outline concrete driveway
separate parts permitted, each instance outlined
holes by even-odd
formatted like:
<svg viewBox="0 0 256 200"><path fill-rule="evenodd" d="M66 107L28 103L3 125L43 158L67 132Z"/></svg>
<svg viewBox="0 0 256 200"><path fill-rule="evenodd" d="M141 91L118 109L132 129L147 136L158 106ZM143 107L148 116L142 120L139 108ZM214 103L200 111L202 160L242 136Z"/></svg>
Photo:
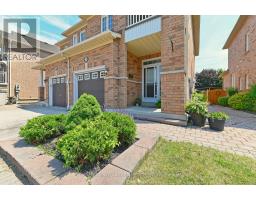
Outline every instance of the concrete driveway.
<svg viewBox="0 0 256 200"><path fill-rule="evenodd" d="M27 120L37 116L48 114L54 114L65 113L67 109L63 108L49 107L43 107L39 105L35 104L27 104L23 105L10 105L0 106L0 141L2 140L6 140L14 138L18 136L19 127L25 124Z"/></svg>

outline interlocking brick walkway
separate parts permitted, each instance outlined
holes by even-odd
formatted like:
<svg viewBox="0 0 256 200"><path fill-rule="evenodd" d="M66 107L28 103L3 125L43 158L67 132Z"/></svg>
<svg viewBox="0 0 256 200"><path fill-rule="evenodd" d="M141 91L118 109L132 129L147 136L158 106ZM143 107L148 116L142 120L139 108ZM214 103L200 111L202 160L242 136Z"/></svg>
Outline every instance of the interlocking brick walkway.
<svg viewBox="0 0 256 200"><path fill-rule="evenodd" d="M177 141L184 141L193 143L205 146L214 148L219 150L226 151L255 158L256 160L256 115L251 114L240 111L236 111L229 108L218 106L210 106L208 111L224 111L230 115L230 119L226 122L226 126L224 132L217 132L210 129L207 124L205 128L187 127L181 127L150 122L146 121L136 120L137 124L138 132L140 137L151 135L154 136L159 135L164 137L170 140Z"/></svg>
<svg viewBox="0 0 256 200"><path fill-rule="evenodd" d="M23 183L18 179L10 168L0 156L0 185L19 185Z"/></svg>

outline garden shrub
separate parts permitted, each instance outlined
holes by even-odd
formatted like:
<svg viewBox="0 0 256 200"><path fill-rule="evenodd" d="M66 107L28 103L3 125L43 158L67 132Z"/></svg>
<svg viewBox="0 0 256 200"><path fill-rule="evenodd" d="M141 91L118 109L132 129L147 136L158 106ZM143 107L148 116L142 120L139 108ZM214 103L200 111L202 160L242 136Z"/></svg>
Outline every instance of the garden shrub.
<svg viewBox="0 0 256 200"><path fill-rule="evenodd" d="M67 122L66 126L67 130L71 130L73 128L77 125L78 125L84 120L88 119L92 119L101 114L102 113L100 105L97 100L93 95L88 94L84 94L80 96L80 97L68 114L67 117Z"/></svg>
<svg viewBox="0 0 256 200"><path fill-rule="evenodd" d="M228 96L230 96L230 97L238 93L238 89L234 88L235 87L231 87L227 89Z"/></svg>
<svg viewBox="0 0 256 200"><path fill-rule="evenodd" d="M237 110L244 110L253 111L255 109L256 105L256 98L252 96L251 96L249 92L242 92L238 93L229 98L228 103L229 106Z"/></svg>
<svg viewBox="0 0 256 200"><path fill-rule="evenodd" d="M228 96L223 96L225 97L219 97L218 100L218 104L222 106L228 106L228 102L229 98Z"/></svg>
<svg viewBox="0 0 256 200"><path fill-rule="evenodd" d="M198 92L194 92L192 95L192 100L195 101L201 101L206 102L207 100L207 98L205 94L203 93Z"/></svg>
<svg viewBox="0 0 256 200"><path fill-rule="evenodd" d="M255 98L256 98L256 84L255 84L251 86L250 91L250 95Z"/></svg>
<svg viewBox="0 0 256 200"><path fill-rule="evenodd" d="M158 101L157 101L155 105L156 105L157 108L161 108L161 100L160 100Z"/></svg>
<svg viewBox="0 0 256 200"><path fill-rule="evenodd" d="M208 116L208 117L212 119L225 120L229 119L229 117L226 113L222 112L211 112L213 113L209 113Z"/></svg>
<svg viewBox="0 0 256 200"><path fill-rule="evenodd" d="M50 139L65 133L65 125L66 117L63 113L59 115L47 115L36 117L32 119L30 119L22 128L21 126L20 133L19 131L20 136L24 137L25 141L31 144L40 144L46 142L47 139Z"/></svg>
<svg viewBox="0 0 256 200"><path fill-rule="evenodd" d="M84 120L81 124L77 126L62 137L61 137L57 143L57 150L59 151L63 158L66 166L73 167L79 169L86 164L92 164L98 161L107 159L110 157L113 150L118 144L118 134L117 129L113 128L111 124L104 120L97 119L95 120Z"/></svg>
<svg viewBox="0 0 256 200"><path fill-rule="evenodd" d="M112 112L104 112L103 115L100 116L101 119L105 120L110 123L114 127L118 130L118 140L120 144L121 145L128 146L135 142L136 134L136 125L134 121L130 116L118 113Z"/></svg>
<svg viewBox="0 0 256 200"><path fill-rule="evenodd" d="M208 114L208 109L207 104L208 106L207 102L199 101L191 100L193 101L191 101L186 104L186 108L185 109L188 114L190 114L194 113L199 114L205 116Z"/></svg>

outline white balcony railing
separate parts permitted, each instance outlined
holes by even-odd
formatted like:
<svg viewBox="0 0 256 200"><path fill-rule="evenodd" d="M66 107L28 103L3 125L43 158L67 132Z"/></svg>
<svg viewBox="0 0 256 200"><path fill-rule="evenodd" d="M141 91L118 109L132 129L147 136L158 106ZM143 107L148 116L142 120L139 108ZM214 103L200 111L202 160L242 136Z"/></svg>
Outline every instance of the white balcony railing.
<svg viewBox="0 0 256 200"><path fill-rule="evenodd" d="M0 83L5 83L3 84L7 83L7 72L0 72Z"/></svg>
<svg viewBox="0 0 256 200"><path fill-rule="evenodd" d="M148 19L154 16L152 15L128 15L127 18L127 27L129 27L139 23Z"/></svg>

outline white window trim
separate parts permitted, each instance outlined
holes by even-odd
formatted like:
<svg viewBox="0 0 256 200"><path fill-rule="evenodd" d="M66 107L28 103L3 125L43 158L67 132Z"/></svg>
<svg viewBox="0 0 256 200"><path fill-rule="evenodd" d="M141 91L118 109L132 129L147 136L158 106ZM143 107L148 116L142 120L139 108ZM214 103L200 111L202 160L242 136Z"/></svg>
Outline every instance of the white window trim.
<svg viewBox="0 0 256 200"><path fill-rule="evenodd" d="M245 51L248 52L249 50L249 33L246 33L245 40Z"/></svg>
<svg viewBox="0 0 256 200"><path fill-rule="evenodd" d="M78 81L82 81L84 79L83 74L79 74L78 77Z"/></svg>
<svg viewBox="0 0 256 200"><path fill-rule="evenodd" d="M101 32L104 32L110 30L109 27L109 15L104 15L102 16L101 17ZM106 29L107 30L103 31L103 22L102 24L103 20L104 17L106 17ZM113 15L112 17L112 27L113 25Z"/></svg>
<svg viewBox="0 0 256 200"><path fill-rule="evenodd" d="M73 41L72 39L73 45L79 44L78 43L78 38L77 34L74 34L73 37ZM76 41L75 43L75 39L76 37Z"/></svg>
<svg viewBox="0 0 256 200"><path fill-rule="evenodd" d="M92 78L90 79L98 79L98 72L93 72L91 76ZM95 76L94 77L94 75L95 75Z"/></svg>
<svg viewBox="0 0 256 200"><path fill-rule="evenodd" d="M85 73L84 76L84 80L90 80L90 73Z"/></svg>
<svg viewBox="0 0 256 200"><path fill-rule="evenodd" d="M107 73L106 71L100 71L100 78L105 78Z"/></svg>
<svg viewBox="0 0 256 200"><path fill-rule="evenodd" d="M84 32L85 37L83 41L87 40L86 39L86 37L85 30L84 30L82 31L81 31L79 35L80 39L80 43L81 41L82 43L81 36Z"/></svg>

